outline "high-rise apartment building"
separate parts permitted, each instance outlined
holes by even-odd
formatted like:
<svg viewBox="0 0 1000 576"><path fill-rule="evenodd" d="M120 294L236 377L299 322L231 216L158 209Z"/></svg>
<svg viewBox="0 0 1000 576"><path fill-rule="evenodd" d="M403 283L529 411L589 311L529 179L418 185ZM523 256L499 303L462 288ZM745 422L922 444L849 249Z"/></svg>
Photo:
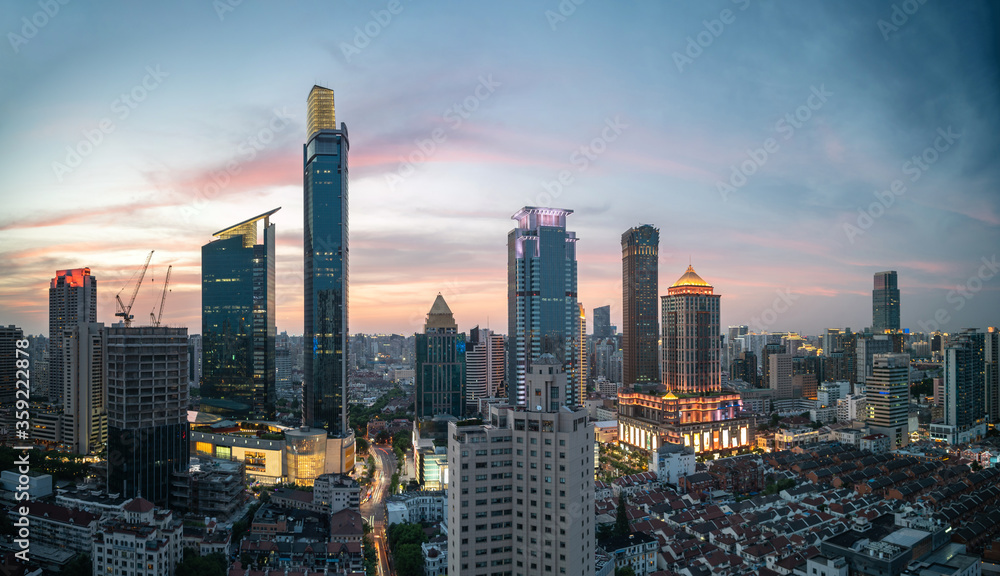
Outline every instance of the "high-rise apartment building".
<svg viewBox="0 0 1000 576"><path fill-rule="evenodd" d="M1000 327L988 327L984 337L984 359L985 369L984 373L987 405L987 419L995 425L1000 425L1000 362Z"/></svg>
<svg viewBox="0 0 1000 576"><path fill-rule="evenodd" d="M968 330L952 335L944 352L944 426L931 424L931 438L943 439L953 444L967 443L978 439L985 435L987 410L985 349L986 335L973 329Z"/></svg>
<svg viewBox="0 0 1000 576"><path fill-rule="evenodd" d="M740 356L733 361L730 368L730 376L731 380L741 380L753 387L757 387L758 383L757 359L754 353L748 350L743 352Z"/></svg>
<svg viewBox="0 0 1000 576"><path fill-rule="evenodd" d="M874 356L893 353L893 342L889 335L883 334L860 333L855 336L855 363L856 373L854 382L864 384L873 372L874 362Z"/></svg>
<svg viewBox="0 0 1000 576"><path fill-rule="evenodd" d="M897 283L897 271L885 271L876 273L874 277L872 331L877 334L900 329L900 296Z"/></svg>
<svg viewBox="0 0 1000 576"><path fill-rule="evenodd" d="M90 323L97 322L97 278L91 275L90 267L77 269L58 270L55 277L50 281L49 298L49 376L48 391L49 401L56 404L62 404L62 394L65 388L64 380L66 376L64 360L62 337L65 329L72 328L81 323Z"/></svg>
<svg viewBox="0 0 1000 576"><path fill-rule="evenodd" d="M107 334L108 492L127 498L142 497L160 505L166 505L169 494L171 474L188 470L190 443L187 411L189 402L187 336L187 328L153 327L125 327L120 324L105 329Z"/></svg>
<svg viewBox="0 0 1000 576"><path fill-rule="evenodd" d="M427 315L423 333L415 336L416 357L415 374L415 418L420 419L445 414L461 419L465 413L466 394L465 387L466 351L465 335L458 332L453 313L439 292Z"/></svg>
<svg viewBox="0 0 1000 576"><path fill-rule="evenodd" d="M663 333L663 382L669 391L684 393L712 393L721 391L719 313L721 295L713 293L713 288L696 273L692 266L688 266L687 270L668 290L668 295L662 297Z"/></svg>
<svg viewBox="0 0 1000 576"><path fill-rule="evenodd" d="M470 336L466 352L466 403L467 411L476 412L479 399L492 397L496 397L503 388L506 356L505 351L505 340L503 335L478 326L470 330Z"/></svg>
<svg viewBox="0 0 1000 576"><path fill-rule="evenodd" d="M577 397L580 403L589 396L590 381L588 356L587 352L588 348L585 309L583 305L579 304L578 348L577 373L576 379L578 387L578 393Z"/></svg>
<svg viewBox="0 0 1000 576"><path fill-rule="evenodd" d="M22 329L13 325L5 326L0 326L0 406L14 406L17 384L17 359L28 359L28 371L30 376L32 359L28 349L24 349L23 353L29 355L18 358L16 343L23 338Z"/></svg>
<svg viewBox="0 0 1000 576"><path fill-rule="evenodd" d="M873 360L873 371L865 383L869 420L868 424L875 433L882 433L889 437L891 450L908 445L909 432L908 427L909 403L909 356L905 354L877 354Z"/></svg>
<svg viewBox="0 0 1000 576"><path fill-rule="evenodd" d="M451 472L448 490L448 574L459 576L486 576L499 573L530 575L568 574L585 576L594 573L595 524L594 497L594 431L584 408L567 409L566 391L570 390L562 361L548 354L532 361L523 385L526 406L491 405L488 418L483 424L448 423L448 459Z"/></svg>
<svg viewBox="0 0 1000 576"><path fill-rule="evenodd" d="M769 362L769 388L773 390L775 399L785 399L794 397L793 380L793 363L791 355L783 353L769 354L768 360Z"/></svg>
<svg viewBox="0 0 1000 576"><path fill-rule="evenodd" d="M563 397L569 406L580 404L578 383L579 315L577 288L576 233L566 230L566 218L573 210L525 206L512 216L518 226L508 234L508 384L512 403L524 407L526 400L525 382L532 359L550 353L563 364L568 389Z"/></svg>
<svg viewBox="0 0 1000 576"><path fill-rule="evenodd" d="M308 96L307 141L304 147L304 380L304 425L325 429L330 437L339 441L328 442L327 464L342 463L343 469L326 469L327 473L343 473L353 468L354 438L347 421L349 245L348 190L348 132L344 122L337 128L335 117L334 92L329 89L314 85Z"/></svg>
<svg viewBox="0 0 1000 576"><path fill-rule="evenodd" d="M107 344L106 327L101 323L81 323L62 332L62 364L66 371L63 394L62 443L78 454L93 454L101 451L107 443L108 428L106 399L107 383L105 352Z"/></svg>
<svg viewBox="0 0 1000 576"><path fill-rule="evenodd" d="M252 415L262 418L273 417L275 398L275 226L269 220L278 208L215 232L216 240L202 246L202 373L201 395L205 411L241 417ZM262 242L258 243L259 224L263 220Z"/></svg>
<svg viewBox="0 0 1000 576"><path fill-rule="evenodd" d="M610 305L604 306L593 308L593 337L596 339L608 338L612 336L612 332L610 320Z"/></svg>
<svg viewBox="0 0 1000 576"><path fill-rule="evenodd" d="M658 256L659 230L649 224L628 229L621 237L623 281L623 385L659 383L660 379L659 368L659 323L657 305L658 295Z"/></svg>

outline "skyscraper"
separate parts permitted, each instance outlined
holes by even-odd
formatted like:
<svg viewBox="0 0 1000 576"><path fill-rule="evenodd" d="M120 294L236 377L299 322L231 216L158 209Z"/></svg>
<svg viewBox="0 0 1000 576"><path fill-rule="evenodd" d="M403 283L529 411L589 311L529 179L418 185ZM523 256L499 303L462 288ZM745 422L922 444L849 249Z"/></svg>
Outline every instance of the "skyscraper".
<svg viewBox="0 0 1000 576"><path fill-rule="evenodd" d="M891 450L908 445L909 383L909 356L905 354L879 354L874 356L872 375L866 380L866 400L870 416L869 424L874 432L884 434L889 437Z"/></svg>
<svg viewBox="0 0 1000 576"><path fill-rule="evenodd" d="M604 306L593 308L593 336L595 340L612 337L612 333L610 321L610 305Z"/></svg>
<svg viewBox="0 0 1000 576"><path fill-rule="evenodd" d="M692 266L688 266L687 270L668 290L668 295L662 297L663 333L663 382L669 391L681 393L693 393L702 394L721 391L719 324L720 294L713 294L713 288L696 273Z"/></svg>
<svg viewBox="0 0 1000 576"><path fill-rule="evenodd" d="M995 425L1000 425L1000 362L1000 330L996 327L989 327L984 337L985 382L987 403L987 418Z"/></svg>
<svg viewBox="0 0 1000 576"><path fill-rule="evenodd" d="M72 328L81 323L97 322L97 278L91 275L90 267L78 269L59 270L51 281L49 293L49 374L48 393L50 402L58 404L63 401L62 395L65 388L64 380L65 376L62 336L65 329Z"/></svg>
<svg viewBox="0 0 1000 576"><path fill-rule="evenodd" d="M873 372L874 360L874 355L893 353L893 342L886 334L880 334L863 333L857 334L854 342L855 348L855 357L856 369L855 382L864 384Z"/></svg>
<svg viewBox="0 0 1000 576"><path fill-rule="evenodd" d="M876 273L874 277L873 304L873 316L872 329L874 333L883 333L889 330L900 330L900 296L897 284L897 271L885 271Z"/></svg>
<svg viewBox="0 0 1000 576"><path fill-rule="evenodd" d="M985 334L972 329L968 329L953 336L944 352L944 412L947 441L954 444L968 443L982 437L986 431L986 418L987 398L986 393ZM935 437L936 426L932 425L932 437Z"/></svg>
<svg viewBox="0 0 1000 576"><path fill-rule="evenodd" d="M572 210L526 206L512 216L518 226L508 234L508 384L512 403L521 406L526 403L525 380L532 359L547 353L558 359L563 365L568 388L563 397L569 406L579 404L577 379L579 314L577 292L576 233L566 230L566 219Z"/></svg>
<svg viewBox="0 0 1000 576"><path fill-rule="evenodd" d="M466 352L466 401L467 411L476 412L478 399L496 396L503 388L505 365L505 340L503 334L495 334L492 330L476 327L470 330L470 336Z"/></svg>
<svg viewBox="0 0 1000 576"><path fill-rule="evenodd" d="M736 326L729 326L726 342L726 358L723 359L726 366L731 366L736 360L740 358L740 354L744 351L742 337L748 334L749 330L748 325L738 325Z"/></svg>
<svg viewBox="0 0 1000 576"><path fill-rule="evenodd" d="M16 362L19 358L16 351L16 342L23 338L22 328L11 325L6 327L0 325L0 405L7 406L14 406L18 378L16 373L18 369ZM28 369L30 375L34 358L29 354L27 358L29 362Z"/></svg>
<svg viewBox="0 0 1000 576"><path fill-rule="evenodd" d="M588 392L589 384L589 366L587 350L588 350L587 340L585 308L582 304L578 304L579 310L578 345L577 352L578 356L577 367L578 398L580 403L589 396Z"/></svg>
<svg viewBox="0 0 1000 576"><path fill-rule="evenodd" d="M448 574L457 576L494 574L499 566L505 575L509 570L526 575L593 575L596 529L594 525L594 431L584 408L566 409L567 376L563 371L563 362L548 354L533 360L523 383L527 404L522 410L505 405L491 405L485 424L448 423L448 458L451 476L448 488Z"/></svg>
<svg viewBox="0 0 1000 576"><path fill-rule="evenodd" d="M216 240L202 246L202 376L201 393L204 411L243 417L251 415L266 418L273 416L275 397L275 227L269 219L280 207L214 233ZM258 244L258 223L263 219L263 240Z"/></svg>
<svg viewBox="0 0 1000 576"><path fill-rule="evenodd" d="M125 327L120 324L106 329L107 339L108 479L108 493L116 493L126 498L142 497L162 506L168 502L171 474L188 470L190 443L187 410L189 403L187 337L187 328L149 327Z"/></svg>
<svg viewBox="0 0 1000 576"><path fill-rule="evenodd" d="M629 229L621 237L623 272L623 385L658 383L660 379L659 370L659 326L657 310L658 286L658 255L659 233L657 228L649 225L643 225Z"/></svg>
<svg viewBox="0 0 1000 576"><path fill-rule="evenodd" d="M775 398L782 399L793 398L793 364L791 355L783 353L775 353L768 356L769 366L769 385L770 389L774 390Z"/></svg>
<svg viewBox="0 0 1000 576"><path fill-rule="evenodd" d="M62 338L63 365L66 369L63 394L62 442L79 454L92 454L101 451L107 442L108 426L106 403L107 379L105 354L107 343L106 329L103 323L82 323L63 331Z"/></svg>
<svg viewBox="0 0 1000 576"><path fill-rule="evenodd" d="M415 419L430 418L445 413L460 419L465 415L465 395L466 343L464 334L458 332L453 313L439 292L427 315L424 332L415 335Z"/></svg>

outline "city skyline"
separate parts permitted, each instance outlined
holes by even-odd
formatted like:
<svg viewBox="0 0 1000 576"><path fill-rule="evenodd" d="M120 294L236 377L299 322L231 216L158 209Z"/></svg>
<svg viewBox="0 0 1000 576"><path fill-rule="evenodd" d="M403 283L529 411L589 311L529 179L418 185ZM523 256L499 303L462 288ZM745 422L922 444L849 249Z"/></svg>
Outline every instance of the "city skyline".
<svg viewBox="0 0 1000 576"><path fill-rule="evenodd" d="M304 88L327 80L354 131L351 332L418 332L429 295L442 291L462 326L506 324L503 236L509 214L524 204L572 208L579 242L579 300L589 308L611 305L611 323L621 326L620 232L645 221L660 228L664 283L692 257L728 300L720 324L820 334L826 326L862 329L870 324L871 274L888 268L899 272L903 327L919 330L933 322L949 331L999 324L1000 296L994 253L1000 242L1000 202L996 196L996 63L984 55L994 15L985 3L957 12L928 3L893 32L878 25L891 17L891 4L854 4L838 11L815 3L776 9L768 3L721 2L667 8L651 5L624 8L588 2L566 16L542 7L476 8L474 24L458 28L447 7L406 5L382 25L364 8L338 7L301 26L302 34L254 43L244 32L265 21L276 30L299 28L294 13L242 5L218 14L210 7L75 10L69 5L25 43L7 48L0 60L13 82L0 89L9 121L0 130L0 144L12 168L1 177L8 212L0 221L9 273L0 287L0 313L27 334L46 333L45 285L55 270L90 267L101 280L97 321L113 324L114 297L151 249L157 251L134 311L140 322L157 303L166 266L174 265L164 326L200 327L200 245L221 221L240 220L279 204L277 244L277 330L302 334L302 234L298 147L305 127ZM164 30L184 24L198 40L178 50ZM704 46L698 40L727 8L735 18ZM1 20L8 31L20 31L22 14L15 11ZM256 60L259 76L221 65ZM763 61L779 63L757 78L743 72ZM93 37L92 14L108 21L108 33ZM115 49L135 33L146 39L132 51ZM787 40L768 40L768 25L782 26ZM89 151L72 167L66 147ZM499 50L514 29L523 41ZM759 160L770 137L780 146ZM752 175L733 174L748 161ZM593 44L597 31L614 41Z"/></svg>

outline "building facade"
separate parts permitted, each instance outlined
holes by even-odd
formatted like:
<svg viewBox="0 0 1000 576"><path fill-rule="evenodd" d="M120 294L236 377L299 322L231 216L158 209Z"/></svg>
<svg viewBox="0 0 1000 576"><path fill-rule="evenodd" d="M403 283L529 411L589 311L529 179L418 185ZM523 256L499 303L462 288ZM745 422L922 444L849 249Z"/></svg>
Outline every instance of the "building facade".
<svg viewBox="0 0 1000 576"><path fill-rule="evenodd" d="M898 288L896 271L877 272L874 277L873 302L873 314L872 329L874 333L883 333L887 331L900 330L900 294Z"/></svg>
<svg viewBox="0 0 1000 576"><path fill-rule="evenodd" d="M474 412L480 399L495 397L502 391L505 372L505 340L503 335L477 326L470 330L470 336L466 351L466 409Z"/></svg>
<svg viewBox="0 0 1000 576"><path fill-rule="evenodd" d="M93 454L101 451L107 443L108 428L106 399L107 381L105 354L107 339L105 326L101 323L81 323L63 331L62 338L63 365L66 370L63 394L62 443L78 454Z"/></svg>
<svg viewBox="0 0 1000 576"><path fill-rule="evenodd" d="M353 467L353 433L347 425L348 311L349 272L348 163L349 142L346 124L336 125L333 90L314 85L308 97L307 141L304 147L304 348L304 425L324 429L336 442L328 443L328 448L340 454L330 454L327 463L343 465L340 469L330 469L326 472L341 473Z"/></svg>
<svg viewBox="0 0 1000 576"><path fill-rule="evenodd" d="M623 278L623 322L622 326L623 340L623 385L660 383L659 364L659 322L657 306L658 292L658 256L659 230L648 224L629 229L621 237Z"/></svg>
<svg viewBox="0 0 1000 576"><path fill-rule="evenodd" d="M985 345L986 341L985 334L971 328L953 336L944 354L944 428L932 426L932 437L936 436L935 427L939 430L938 438L954 444L970 442L985 435L986 427ZM941 431L945 432L942 439Z"/></svg>
<svg viewBox="0 0 1000 576"><path fill-rule="evenodd" d="M596 339L610 338L612 334L610 319L610 304L604 306L593 308L593 337Z"/></svg>
<svg viewBox="0 0 1000 576"><path fill-rule="evenodd" d="M254 416L265 419L273 417L275 398L275 227L269 219L280 207L212 234L218 239L202 246L202 377L201 394L204 411L234 417ZM263 239L258 244L258 225L263 220Z"/></svg>
<svg viewBox="0 0 1000 576"><path fill-rule="evenodd" d="M985 368L984 372L987 406L987 419L995 425L1000 425L1000 328L994 327L988 327L984 337L984 360Z"/></svg>
<svg viewBox="0 0 1000 576"><path fill-rule="evenodd" d="M565 574L586 576L594 573L595 528L594 521L594 440L592 426L587 423L586 409L566 409L566 378L561 360L547 354L533 361L524 382L525 407L492 405L487 421L449 422L448 460L453 471L448 489L448 574L458 576L504 573L530 575Z"/></svg>
<svg viewBox="0 0 1000 576"><path fill-rule="evenodd" d="M875 356L873 360L873 372L866 382L866 401L869 417L868 424L872 431L888 437L891 449L899 448L908 444L909 434L908 425L909 403L909 356L905 354L885 354Z"/></svg>
<svg viewBox="0 0 1000 576"><path fill-rule="evenodd" d="M61 404L63 400L64 382L66 375L64 360L62 337L66 329L71 329L81 323L97 323L97 278L91 275L90 267L79 269L58 270L55 277L50 281L49 296L49 378L48 393L49 401L55 404Z"/></svg>
<svg viewBox="0 0 1000 576"><path fill-rule="evenodd" d="M568 388L563 397L571 407L579 404L577 380L579 356L579 313L577 293L576 233L566 230L566 220L573 210L525 206L512 216L518 226L508 234L508 364L507 372L509 395L513 404L524 407L527 400L525 386L531 360L545 354L551 354L563 364Z"/></svg>
<svg viewBox="0 0 1000 576"><path fill-rule="evenodd" d="M684 275L668 289L668 295L662 297L663 333L662 337L663 357L662 378L667 390L677 393L718 393L721 389L719 324L720 294L713 294L713 287L706 282L689 266Z"/></svg>
<svg viewBox="0 0 1000 576"><path fill-rule="evenodd" d="M5 326L0 326L0 405L9 406L14 404L17 385L17 364L18 356L16 343L23 338L23 330L13 325ZM30 375L32 360L28 350L23 350L21 358L29 360L28 367Z"/></svg>
<svg viewBox="0 0 1000 576"><path fill-rule="evenodd" d="M440 292L427 315L423 333L415 335L416 364L415 369L415 419L430 418L438 414L447 414L460 418L464 415L466 406L466 348L465 335L458 332L454 316Z"/></svg>
<svg viewBox="0 0 1000 576"><path fill-rule="evenodd" d="M171 473L187 471L189 462L189 425L187 419L189 400L187 353L187 329L163 327L125 327L118 324L107 329L108 491L129 498L141 496L161 506L168 503Z"/></svg>

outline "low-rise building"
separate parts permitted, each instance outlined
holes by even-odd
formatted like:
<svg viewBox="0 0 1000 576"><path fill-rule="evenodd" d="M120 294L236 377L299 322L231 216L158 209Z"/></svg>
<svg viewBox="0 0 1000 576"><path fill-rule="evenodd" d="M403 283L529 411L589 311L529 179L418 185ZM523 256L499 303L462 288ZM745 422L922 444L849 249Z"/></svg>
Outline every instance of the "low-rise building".
<svg viewBox="0 0 1000 576"><path fill-rule="evenodd" d="M174 576L174 570L182 555L182 528L180 522L174 519L171 511L156 509L152 503L142 498L134 498L124 506L124 517L114 518L100 526L93 540L91 555L93 574L121 576Z"/></svg>
<svg viewBox="0 0 1000 576"><path fill-rule="evenodd" d="M424 576L447 576L447 537L438 537L431 541L421 544L422 551L424 558Z"/></svg>
<svg viewBox="0 0 1000 576"><path fill-rule="evenodd" d="M657 553L659 546L656 538L642 532L633 532L627 536L623 535L616 536L602 540L598 544L599 548L604 550L614 561L616 572L630 566L636 576L646 576L657 570Z"/></svg>
<svg viewBox="0 0 1000 576"><path fill-rule="evenodd" d="M443 490L427 491L409 492L390 497L386 504L388 523L434 523L444 520L447 510L447 491Z"/></svg>
<svg viewBox="0 0 1000 576"><path fill-rule="evenodd" d="M788 450L801 445L813 443L819 441L819 431L808 428L794 428L790 429L780 429L775 434L775 442L774 449L777 451Z"/></svg>
<svg viewBox="0 0 1000 576"><path fill-rule="evenodd" d="M660 482L677 485L680 477L690 475L695 472L696 459L692 447L669 443L661 446L651 453L648 469L655 474Z"/></svg>
<svg viewBox="0 0 1000 576"><path fill-rule="evenodd" d="M863 450L867 450L876 454L880 454L889 451L890 447L889 437L885 434L877 433L875 434L870 434L861 438L858 445L859 449Z"/></svg>
<svg viewBox="0 0 1000 576"><path fill-rule="evenodd" d="M93 539L97 529L99 517L92 513L43 502L31 501L26 504L29 510L28 516L30 521L32 538L54 548L64 549L79 553L89 554L93 543Z"/></svg>

